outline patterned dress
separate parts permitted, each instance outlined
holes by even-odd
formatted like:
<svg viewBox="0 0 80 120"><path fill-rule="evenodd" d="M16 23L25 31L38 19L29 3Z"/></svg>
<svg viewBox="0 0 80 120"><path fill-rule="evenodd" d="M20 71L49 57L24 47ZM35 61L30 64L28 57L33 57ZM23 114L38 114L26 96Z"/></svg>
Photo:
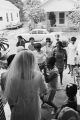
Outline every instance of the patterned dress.
<svg viewBox="0 0 80 120"><path fill-rule="evenodd" d="M0 120L6 120L4 110L2 100L0 97Z"/></svg>
<svg viewBox="0 0 80 120"><path fill-rule="evenodd" d="M59 73L63 72L65 61L67 61L67 54L65 49L57 50L59 49L54 49L53 54L53 55L56 59L56 66L58 69Z"/></svg>

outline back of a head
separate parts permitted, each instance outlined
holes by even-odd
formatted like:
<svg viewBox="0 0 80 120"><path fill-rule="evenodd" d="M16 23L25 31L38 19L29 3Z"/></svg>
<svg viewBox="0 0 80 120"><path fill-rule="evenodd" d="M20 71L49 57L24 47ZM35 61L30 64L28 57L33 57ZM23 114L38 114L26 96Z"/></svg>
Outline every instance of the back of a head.
<svg viewBox="0 0 80 120"><path fill-rule="evenodd" d="M30 75L26 75L31 73L31 71L35 65L34 66L35 62L35 58L32 52L26 50L22 50L24 51L19 51L21 52L17 53L11 65L10 70L12 73L13 74L15 74L12 76L19 77L20 77L21 80L23 78L24 79Z"/></svg>
<svg viewBox="0 0 80 120"><path fill-rule="evenodd" d="M36 50L40 50L41 48L41 44L40 43L36 43L35 42L34 47Z"/></svg>
<svg viewBox="0 0 80 120"><path fill-rule="evenodd" d="M58 45L61 47L63 47L63 45L61 41L59 41L55 44Z"/></svg>
<svg viewBox="0 0 80 120"><path fill-rule="evenodd" d="M68 83L70 84L67 84L66 89L66 93L69 98L72 98L76 96L77 92L77 85L72 83Z"/></svg>
<svg viewBox="0 0 80 120"><path fill-rule="evenodd" d="M11 92L12 92L11 96L14 101L17 95L18 94L22 96L24 95L22 94L24 90L25 89L29 89L27 88L26 87L27 83L31 83L31 82L34 78L33 76L35 75L34 72L36 66L35 63L35 58L32 52L29 51L29 53L27 50L23 50L25 51L22 51L16 54L14 60L13 58L12 64L11 64L8 72L6 85L5 90L5 95L8 96L9 96Z"/></svg>
<svg viewBox="0 0 80 120"><path fill-rule="evenodd" d="M77 111L76 111L73 109L68 107L64 107L60 112L58 116L58 120L79 120L79 117Z"/></svg>
<svg viewBox="0 0 80 120"><path fill-rule="evenodd" d="M20 35L19 37L18 35L18 39L22 39L24 38Z"/></svg>
<svg viewBox="0 0 80 120"><path fill-rule="evenodd" d="M46 38L46 42L50 42L51 44L51 39L50 38Z"/></svg>
<svg viewBox="0 0 80 120"><path fill-rule="evenodd" d="M75 42L77 38L75 37L71 37L71 41L74 41Z"/></svg>
<svg viewBox="0 0 80 120"><path fill-rule="evenodd" d="M46 63L47 61L47 66L50 70L51 69L54 67L56 59L55 61L55 57L51 56L53 57L47 58Z"/></svg>
<svg viewBox="0 0 80 120"><path fill-rule="evenodd" d="M30 36L29 41L33 40L34 42L34 38L32 36L31 38Z"/></svg>

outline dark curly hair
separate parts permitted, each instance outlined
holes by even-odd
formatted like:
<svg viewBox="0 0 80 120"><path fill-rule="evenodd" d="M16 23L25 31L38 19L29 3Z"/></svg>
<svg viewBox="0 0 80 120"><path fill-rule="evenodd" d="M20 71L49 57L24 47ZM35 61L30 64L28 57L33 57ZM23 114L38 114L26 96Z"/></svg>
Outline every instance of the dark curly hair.
<svg viewBox="0 0 80 120"><path fill-rule="evenodd" d="M77 85L72 83L68 83L70 84L67 84L66 89L66 95L70 98L72 98L76 96L77 92Z"/></svg>
<svg viewBox="0 0 80 120"><path fill-rule="evenodd" d="M61 47L63 47L63 43L60 41L59 40L56 44L57 46L57 44Z"/></svg>
<svg viewBox="0 0 80 120"><path fill-rule="evenodd" d="M56 61L55 57L52 56L52 57L46 59L48 69L53 69L54 66Z"/></svg>

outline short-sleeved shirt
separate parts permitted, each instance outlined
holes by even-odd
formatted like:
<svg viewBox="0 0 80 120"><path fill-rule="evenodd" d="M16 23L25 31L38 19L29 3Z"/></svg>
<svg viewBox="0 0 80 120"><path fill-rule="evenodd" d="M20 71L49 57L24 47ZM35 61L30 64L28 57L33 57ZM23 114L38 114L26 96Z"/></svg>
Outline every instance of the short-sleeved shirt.
<svg viewBox="0 0 80 120"><path fill-rule="evenodd" d="M31 45L31 43L28 47L29 50L34 51L35 50L34 45Z"/></svg>

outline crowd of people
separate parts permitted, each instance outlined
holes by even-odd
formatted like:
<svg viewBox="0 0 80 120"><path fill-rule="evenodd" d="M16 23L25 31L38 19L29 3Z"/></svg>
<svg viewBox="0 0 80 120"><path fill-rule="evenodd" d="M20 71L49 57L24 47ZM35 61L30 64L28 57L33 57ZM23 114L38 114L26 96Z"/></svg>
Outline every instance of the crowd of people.
<svg viewBox="0 0 80 120"><path fill-rule="evenodd" d="M56 35L56 45L50 38L46 38L46 39L45 43L37 43L33 42L35 41L33 37L32 36L29 40L30 43L27 49L26 46L26 40L23 39L22 36L18 36L18 41L16 45L17 47L17 54L13 54L8 57L7 60L7 68L5 72L1 74L1 87L4 95L10 107L11 112L11 116L10 120L42 120L41 115L41 108L44 108L45 103L52 107L54 109L55 117L56 120L79 120L79 112L77 108L77 103L76 96L78 88L76 83L69 83L65 88L67 99L63 105L59 108L53 103L54 98L57 90L58 90L58 74L60 77L60 83L62 87L63 85L63 72L67 67L68 65L69 69L68 75L69 74L74 75L74 70L75 66L79 66L79 54L77 48L76 39L78 38L72 36L66 48L63 47L63 44L60 39L60 35ZM2 98L0 98L1 103L0 108L0 120L6 120L6 119L3 107Z"/></svg>

